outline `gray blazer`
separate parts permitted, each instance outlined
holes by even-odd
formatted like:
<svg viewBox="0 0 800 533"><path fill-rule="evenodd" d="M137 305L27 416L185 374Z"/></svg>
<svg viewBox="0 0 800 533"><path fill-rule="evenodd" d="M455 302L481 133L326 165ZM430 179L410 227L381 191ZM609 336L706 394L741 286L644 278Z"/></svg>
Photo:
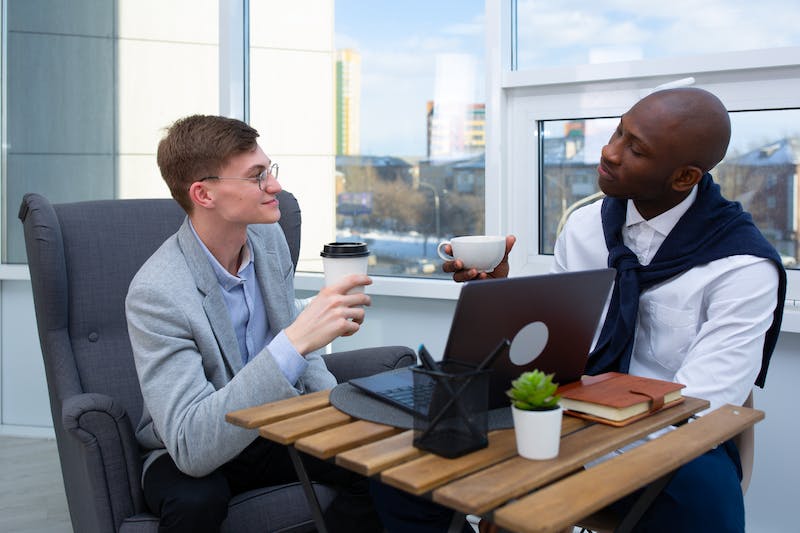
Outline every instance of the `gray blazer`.
<svg viewBox="0 0 800 533"><path fill-rule="evenodd" d="M158 456L168 452L180 470L192 476L206 475L236 456L257 437L257 430L246 430L227 423L224 415L230 411L333 387L337 383L317 352L307 355L308 367L296 385L289 384L266 347L243 368L237 341L217 279L205 253L197 241L186 219L176 234L167 239L142 267L131 282L126 300L126 315L136 368L143 397L143 414L135 434L145 453L144 471ZM248 234L253 250L255 271L266 302L270 328L275 335L293 322L301 307L294 297L293 266L283 233L278 224L250 226Z"/></svg>

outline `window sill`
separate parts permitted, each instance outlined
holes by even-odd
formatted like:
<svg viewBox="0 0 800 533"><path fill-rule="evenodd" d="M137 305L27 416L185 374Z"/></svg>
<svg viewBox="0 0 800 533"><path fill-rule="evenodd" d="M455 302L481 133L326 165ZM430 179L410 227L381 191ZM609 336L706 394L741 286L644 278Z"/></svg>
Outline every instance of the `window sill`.
<svg viewBox="0 0 800 533"><path fill-rule="evenodd" d="M30 274L27 264L0 264L0 281L13 280L30 280Z"/></svg>
<svg viewBox="0 0 800 533"><path fill-rule="evenodd" d="M460 291L460 285L450 280L442 279L428 279L380 276L372 276L373 284L366 288L367 294L381 296L454 300L458 299ZM295 277L295 288L299 290L318 291L323 287L323 273L298 272Z"/></svg>

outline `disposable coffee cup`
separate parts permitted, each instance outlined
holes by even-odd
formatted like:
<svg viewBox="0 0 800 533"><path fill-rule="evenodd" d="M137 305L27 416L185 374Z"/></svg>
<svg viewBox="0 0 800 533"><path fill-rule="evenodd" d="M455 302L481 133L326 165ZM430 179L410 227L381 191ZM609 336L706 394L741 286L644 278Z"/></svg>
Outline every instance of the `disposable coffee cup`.
<svg viewBox="0 0 800 533"><path fill-rule="evenodd" d="M340 281L346 276L352 274L367 274L369 251L366 243L360 242L332 242L324 245L321 254L323 265L326 287ZM358 286L347 293L364 292L364 286Z"/></svg>

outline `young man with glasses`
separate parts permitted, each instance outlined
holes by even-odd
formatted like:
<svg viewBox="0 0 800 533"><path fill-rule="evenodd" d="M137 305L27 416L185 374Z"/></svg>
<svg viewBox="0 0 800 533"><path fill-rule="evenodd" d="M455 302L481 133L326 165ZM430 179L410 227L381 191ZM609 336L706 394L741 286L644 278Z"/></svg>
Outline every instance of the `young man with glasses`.
<svg viewBox="0 0 800 533"><path fill-rule="evenodd" d="M255 488L294 481L296 476L286 449L225 421L226 412L333 387L337 382L324 363L318 351L337 337L357 333L371 298L362 293L347 294L352 288L372 283L368 276L354 275L324 289L304 306L294 296L292 260L283 234L276 222L280 219L278 169L257 143L258 132L239 120L214 116L191 116L174 122L158 146L157 162L172 195L188 214L182 226L149 258L132 281L126 301L128 326L143 398L143 415L135 433L144 452L143 487L147 504L160 518L159 531L218 531L233 495ZM343 488L326 513L326 520L334 530L381 531L364 479L323 462L310 460L307 464L311 477Z"/></svg>

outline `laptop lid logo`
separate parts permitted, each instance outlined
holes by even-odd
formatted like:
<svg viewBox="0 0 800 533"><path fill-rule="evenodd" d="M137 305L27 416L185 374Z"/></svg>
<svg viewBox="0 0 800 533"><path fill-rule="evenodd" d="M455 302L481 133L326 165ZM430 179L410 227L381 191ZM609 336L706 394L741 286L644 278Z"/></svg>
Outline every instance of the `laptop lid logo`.
<svg viewBox="0 0 800 533"><path fill-rule="evenodd" d="M528 324L521 328L515 336L511 345L509 355L511 362L518 366L523 366L527 365L539 357L546 347L549 337L549 332L547 327L543 322L537 321Z"/></svg>

